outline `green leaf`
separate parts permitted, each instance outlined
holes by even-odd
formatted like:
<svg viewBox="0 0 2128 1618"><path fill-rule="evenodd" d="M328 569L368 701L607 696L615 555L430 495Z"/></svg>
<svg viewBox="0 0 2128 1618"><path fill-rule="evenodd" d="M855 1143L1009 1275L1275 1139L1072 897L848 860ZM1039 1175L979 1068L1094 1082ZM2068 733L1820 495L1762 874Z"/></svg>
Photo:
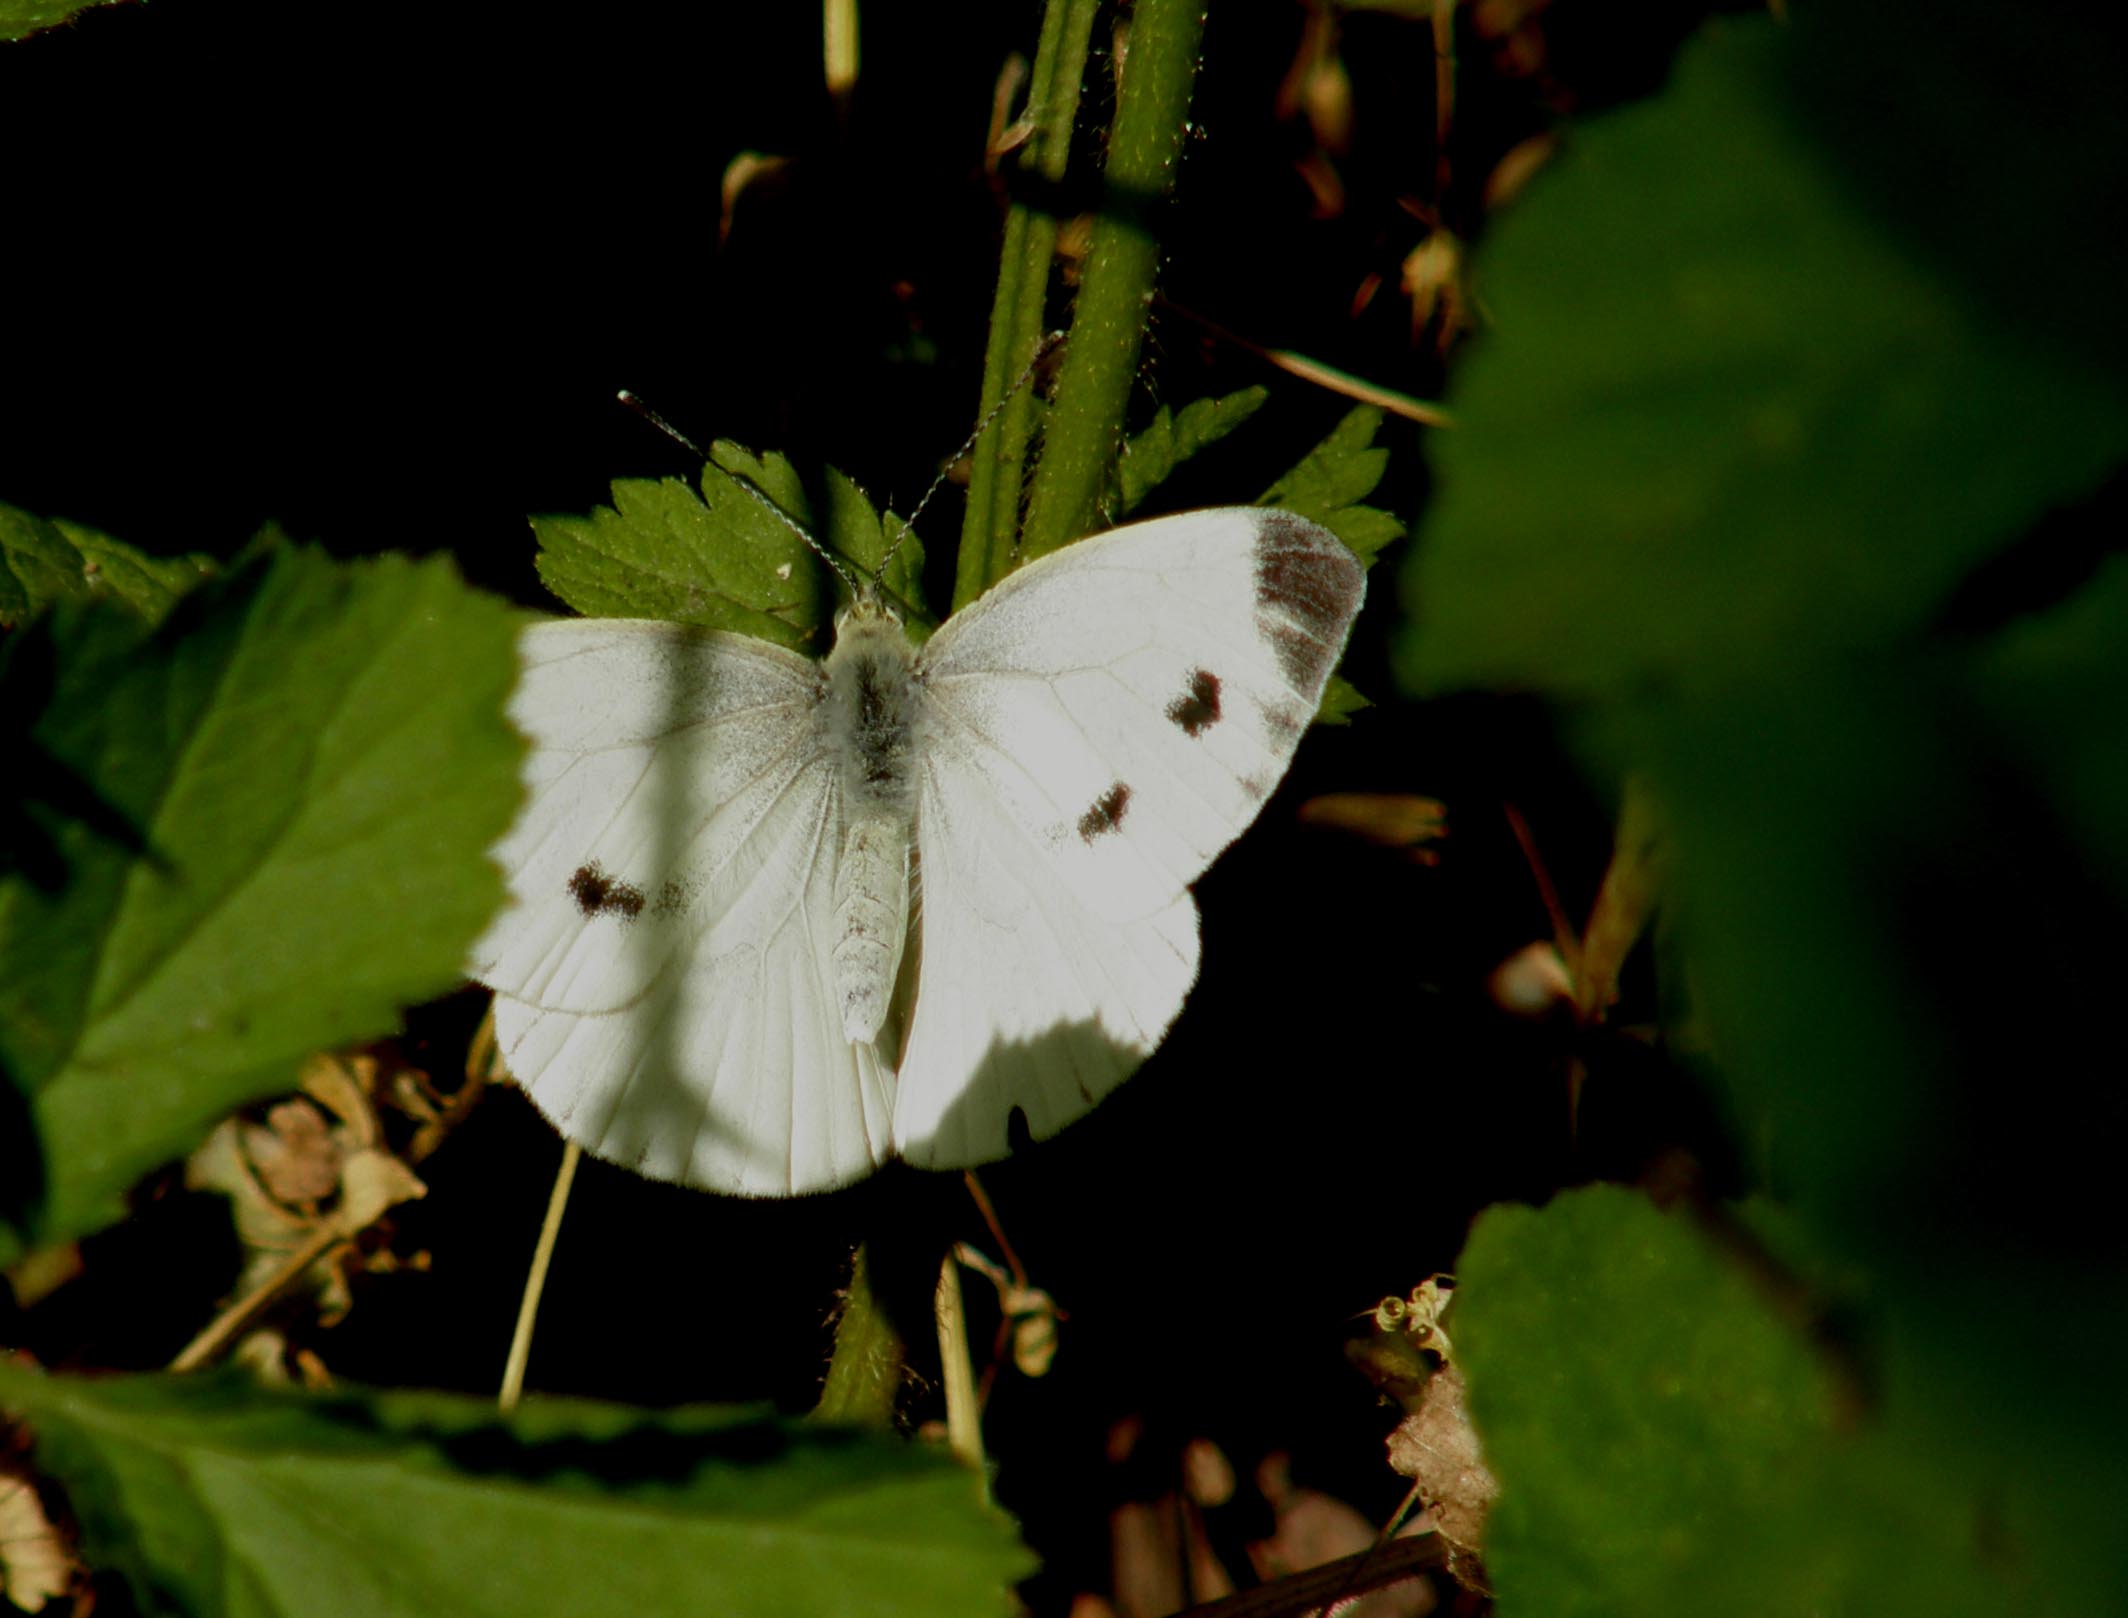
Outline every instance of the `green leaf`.
<svg viewBox="0 0 2128 1618"><path fill-rule="evenodd" d="M721 470L750 481L774 499L779 508L862 579L880 575L886 592L917 617L925 617L921 579L923 551L920 539L897 518L891 521L893 548L889 555L890 532L880 513L854 481L833 467L824 470L825 516L817 521L801 478L786 458L773 452L759 457L730 441L718 439L711 449L712 462Z"/></svg>
<svg viewBox="0 0 2128 1618"><path fill-rule="evenodd" d="M1679 1215L1662 1215L1635 1192L1600 1186L1562 1196L1544 1210L1502 1206L1480 1217L1458 1269L1456 1342L1489 1463L1502 1484L1483 1553L1504 1615L1631 1615L1635 1618L1851 1613L1933 1615L2057 1609L2009 1601L1981 1526L1979 1484L1890 1427L1843 1435L1836 1423L1834 1385L1802 1334L1780 1315L1766 1286Z"/></svg>
<svg viewBox="0 0 2128 1618"><path fill-rule="evenodd" d="M1677 858L1667 896L1678 966L1750 1136L1819 1232L1880 1267L1879 1286L1953 1287L1948 1263L2017 1264L2016 1222L1969 1190L1976 1174L2021 1208L2070 1170L2033 1157L2052 1120L2074 1134L2075 1077L2090 1070L2082 1046L2109 1028L2076 985L2118 917L2089 873L2128 873L2128 820L2119 797L2121 720L2128 715L2128 670L2119 651L2121 587L2018 629L2001 647L1781 675L1611 716L1599 731L1613 757L1631 758L1653 781ZM2019 1072L2058 1072L2066 1088L2048 1104L2003 1114L1996 1096L2007 1064ZM2075 891L2074 913L2055 913L2033 896Z"/></svg>
<svg viewBox="0 0 2128 1618"><path fill-rule="evenodd" d="M922 641L937 626L929 611L923 585L924 549L920 535L898 515L890 512L882 517L882 538L891 549L881 580L881 587L903 612L906 627L913 638Z"/></svg>
<svg viewBox="0 0 2128 1618"><path fill-rule="evenodd" d="M283 548L193 590L156 629L107 604L64 604L13 638L0 682L0 710L21 715L41 776L63 779L87 809L49 831L57 871L16 871L0 883L0 1062L24 1095L41 1149L42 1196L10 1211L33 1242L80 1234L116 1216L118 1195L143 1172L185 1150L229 1108L284 1087L306 1051L390 1031L400 1008L460 982L464 951L501 900L500 877L483 857L514 813L521 743L501 715L515 673L513 613L465 587L448 564L391 558L343 566L316 552Z"/></svg>
<svg viewBox="0 0 2128 1618"><path fill-rule="evenodd" d="M1848 48L1846 18L1792 28L1728 18L1687 49L1664 93L1589 124L1493 233L1478 265L1494 324L1457 382L1458 429L1438 441L1439 497L1406 581L1420 612L1400 648L1403 673L1416 688L1509 684L1583 695L1709 680L1907 638L1929 625L1954 583L2049 505L2083 494L2128 450L2128 389L2103 361L2121 345L2096 329L2082 350L2063 341L2030 296L1981 293L1970 261L2033 253L2020 233L1972 216L1973 172L1957 155L2029 122L2030 92L1998 50L1999 17L1980 9L1905 7L1899 40L1971 35L1955 90ZM2087 283L2111 214L2090 198L2048 215L2019 209ZM2032 154L2035 177L2074 157L2082 135ZM1887 151L1907 166L1897 187L1864 183ZM1916 122L1958 135L1950 146L1916 143ZM1915 211L1934 216L1933 239L1909 228Z"/></svg>
<svg viewBox="0 0 2128 1618"><path fill-rule="evenodd" d="M1980 656L1975 692L2014 761L2070 825L2079 855L2110 880L2117 902L2128 911L2128 699L2128 559L2116 558L2068 603L2015 622Z"/></svg>
<svg viewBox="0 0 2128 1618"><path fill-rule="evenodd" d="M885 1615L1003 1614L1011 1583L1033 1570L1007 1519L982 1503L977 1479L940 1450L873 1433L825 1428L743 1411L696 1408L653 1413L587 1403L535 1401L505 1421L486 1402L417 1393L302 1397L258 1391L236 1378L48 1378L0 1363L0 1392L33 1422L40 1466L63 1483L92 1566L118 1569L149 1614L244 1614L248 1618L536 1618L601 1612L807 1618L845 1609Z"/></svg>
<svg viewBox="0 0 2128 1618"><path fill-rule="evenodd" d="M1791 1198L1811 1247L1866 1270L1878 1399L1866 1448L1837 1451L1824 1481L1802 1487L1843 1530L1849 1568L1969 1568L1970 1543L1921 1549L1917 1526L1886 1503L2019 1549L1995 1571L2051 1587L1993 1601L1991 1610L2107 1615L2128 1601L2128 1551L2104 1523L2128 1501L2128 1469L2111 1437L2128 1417L2113 1344L2123 1296L2120 1251L2092 1216L2089 1186L2111 1184L2114 1084L2103 1056L2115 1038L2110 999L2128 907L2128 830L2120 742L2128 717L2128 565L2117 560L2068 603L2019 620L1991 641L1914 646L1902 657L1804 667L1611 713L1598 730L1613 758L1631 758L1659 793L1668 844L1664 978L1689 985L1696 1035L1715 1053L1741 1135ZM1934 1613L1950 1609L1910 1591L1818 1609ZM1975 1319L1973 1287L1984 1276L2008 1284L2015 1304ZM1734 1610L1701 1590L1704 1610Z"/></svg>
<svg viewBox="0 0 2128 1618"><path fill-rule="evenodd" d="M111 600L124 605L150 623L157 622L183 592L212 572L213 564L203 556L152 558L98 531L61 519L46 520L0 503L0 628L14 628L28 621L58 599Z"/></svg>
<svg viewBox="0 0 2128 1618"><path fill-rule="evenodd" d="M1379 482L1387 466L1389 452L1373 443L1384 416L1378 408L1362 405L1349 412L1325 439L1261 496L1261 503L1286 509L1325 525L1369 564L1382 548L1405 533L1404 526L1388 513L1362 503Z"/></svg>
<svg viewBox="0 0 2128 1618"><path fill-rule="evenodd" d="M747 634L793 649L806 649L827 625L833 600L817 558L799 538L713 464L701 472L701 497L677 479L615 481L612 506L597 508L588 517L546 516L532 519L540 547L537 564L541 578L557 597L587 616L652 618Z"/></svg>
<svg viewBox="0 0 2128 1618"><path fill-rule="evenodd" d="M1373 702L1341 675L1333 675L1325 688L1315 719L1316 723L1335 725L1349 724L1353 716L1361 711L1374 706Z"/></svg>
<svg viewBox="0 0 2128 1618"><path fill-rule="evenodd" d="M1146 428L1126 442L1118 467L1120 511L1126 514L1138 507L1150 492L1169 477L1180 464L1233 431L1257 411L1268 396L1267 388L1252 386L1221 397L1193 400L1177 414L1163 404Z"/></svg>
<svg viewBox="0 0 2128 1618"><path fill-rule="evenodd" d="M111 0L0 0L0 41L20 40L68 21L74 16L99 4L111 3Z"/></svg>
<svg viewBox="0 0 2128 1618"><path fill-rule="evenodd" d="M1607 1187L1566 1194L1542 1211L1505 1205L1481 1215L1458 1266L1456 1342L1489 1463L1503 1484L1487 1533L1486 1557L1505 1614L1657 1613L1672 1610L1666 1594L1715 1551L1750 1554L1726 1535L1758 1513L1776 1536L1794 1515L1798 1462L1830 1428L1829 1390L1803 1346L1740 1275L1677 1218L1663 1216L1636 1193Z"/></svg>
<svg viewBox="0 0 2128 1618"><path fill-rule="evenodd" d="M862 578L877 572L888 545L880 514L854 482L830 468L825 475L824 518L817 521L796 468L781 454L757 455L720 439L702 473L700 498L677 480L620 480L613 483L614 504L585 516L535 516L540 576L557 597L587 616L645 617L743 633L797 650L816 650L829 628L836 599L835 578L805 540L739 484L743 478ZM883 587L919 622L924 617L921 544L912 534L887 564Z"/></svg>

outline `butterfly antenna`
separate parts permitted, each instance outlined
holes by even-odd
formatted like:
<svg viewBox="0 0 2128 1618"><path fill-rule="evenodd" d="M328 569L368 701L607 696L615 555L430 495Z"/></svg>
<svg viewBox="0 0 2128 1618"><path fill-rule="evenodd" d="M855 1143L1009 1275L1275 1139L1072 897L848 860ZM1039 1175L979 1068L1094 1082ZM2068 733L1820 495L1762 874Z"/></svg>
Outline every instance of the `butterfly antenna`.
<svg viewBox="0 0 2128 1618"><path fill-rule="evenodd" d="M786 512L764 491L743 475L720 467L720 471L825 561L854 596L860 589L859 583L843 562ZM709 454L632 391L624 389L616 394L619 402L704 463L714 464Z"/></svg>
<svg viewBox="0 0 2128 1618"><path fill-rule="evenodd" d="M616 394L619 402L666 436L690 452L697 458L705 461L709 459L706 453L686 435L667 420L638 395L624 388Z"/></svg>
<svg viewBox="0 0 2128 1618"><path fill-rule="evenodd" d="M1053 331L1042 338L1026 366L991 409L983 416L965 442L945 463L904 523L904 534L915 526L918 517L947 480L952 469L972 453L976 445L1021 389L1028 384L1042 363L1065 339L1065 332ZM902 541L898 539L882 561L882 570Z"/></svg>

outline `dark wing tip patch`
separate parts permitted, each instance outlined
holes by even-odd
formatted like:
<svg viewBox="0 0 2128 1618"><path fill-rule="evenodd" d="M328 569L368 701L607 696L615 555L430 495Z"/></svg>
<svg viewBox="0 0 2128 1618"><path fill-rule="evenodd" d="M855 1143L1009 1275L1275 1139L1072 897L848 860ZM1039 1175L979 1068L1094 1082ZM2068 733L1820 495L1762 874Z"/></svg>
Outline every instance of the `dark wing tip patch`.
<svg viewBox="0 0 2128 1618"><path fill-rule="evenodd" d="M1191 675L1185 692L1171 703L1166 711L1166 717L1192 738L1198 737L1221 719L1221 683L1218 676L1207 670L1197 669Z"/></svg>
<svg viewBox="0 0 2128 1618"><path fill-rule="evenodd" d="M1365 592L1365 574L1356 556L1330 531L1292 513L1268 509L1260 512L1256 551L1256 590L1259 628L1274 649L1284 673L1297 691L1318 694L1341 652Z"/></svg>
<svg viewBox="0 0 2128 1618"><path fill-rule="evenodd" d="M612 914L631 921L643 911L646 900L641 890L606 873L601 866L594 862L577 868L568 879L566 889L585 916Z"/></svg>
<svg viewBox="0 0 2128 1618"><path fill-rule="evenodd" d="M1264 702L1259 704L1259 712L1266 733L1279 745L1289 748L1297 743L1311 716L1307 709L1282 703Z"/></svg>
<svg viewBox="0 0 2128 1618"><path fill-rule="evenodd" d="M1091 845L1098 837L1119 830L1131 798L1131 787L1120 781L1114 784L1086 810L1078 822L1078 832L1082 840Z"/></svg>

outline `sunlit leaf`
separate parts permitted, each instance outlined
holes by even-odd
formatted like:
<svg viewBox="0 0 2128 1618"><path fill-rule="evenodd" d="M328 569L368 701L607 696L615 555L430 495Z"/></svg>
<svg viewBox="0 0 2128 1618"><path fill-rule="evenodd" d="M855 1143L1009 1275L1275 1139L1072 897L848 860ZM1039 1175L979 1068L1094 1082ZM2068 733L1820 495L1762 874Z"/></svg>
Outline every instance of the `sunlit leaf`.
<svg viewBox="0 0 2128 1618"><path fill-rule="evenodd" d="M110 0L0 0L0 41L20 40L43 30L55 27L98 4L110 3Z"/></svg>
<svg viewBox="0 0 2128 1618"><path fill-rule="evenodd" d="M977 1479L942 1451L879 1434L798 1424L751 1412L700 1408L654 1413L572 1402L534 1402L506 1421L487 1402L423 1394L344 1394L314 1399L257 1390L236 1377L77 1380L0 1367L0 1393L34 1425L40 1466L59 1481L82 1524L88 1561L121 1572L144 1610L155 1614L394 1618L532 1618L600 1612L806 1618L843 1609L886 1615L1001 1614L1012 1581L1032 1570L1008 1520L982 1503Z"/></svg>
<svg viewBox="0 0 2128 1618"><path fill-rule="evenodd" d="M58 868L42 885L20 870L0 882L0 1060L26 1100L45 1184L33 1207L11 1211L33 1241L81 1233L115 1215L119 1193L144 1171L186 1150L229 1107L289 1085L296 1062L310 1049L389 1032L400 1009L459 982L464 949L501 900L500 878L483 856L514 812L519 742L500 712L515 671L512 613L464 587L446 562L336 564L317 552L282 549L194 590L153 630L114 606L61 604L10 643L1 701L30 704L24 720L43 773L65 775L82 812L46 815Z"/></svg>
<svg viewBox="0 0 2128 1618"><path fill-rule="evenodd" d="M856 485L832 468L825 473L823 513L815 513L796 469L780 454L759 455L719 440L701 474L700 496L677 480L619 480L612 485L614 503L583 516L535 516L540 577L559 598L586 616L653 618L752 635L795 649L823 649L836 600L836 585L821 559L791 524L845 561L857 578L871 577L887 554L887 534L880 513ZM911 534L889 558L884 583L891 597L922 614L922 543ZM738 480L752 484L791 520L784 522Z"/></svg>
<svg viewBox="0 0 2128 1618"><path fill-rule="evenodd" d="M728 473L711 464L702 471L701 496L677 479L615 481L612 505L583 516L545 516L532 519L540 546L537 564L542 580L557 597L587 616L652 618L744 633L795 649L805 648L824 628L833 603L815 556L791 530L735 485Z"/></svg>

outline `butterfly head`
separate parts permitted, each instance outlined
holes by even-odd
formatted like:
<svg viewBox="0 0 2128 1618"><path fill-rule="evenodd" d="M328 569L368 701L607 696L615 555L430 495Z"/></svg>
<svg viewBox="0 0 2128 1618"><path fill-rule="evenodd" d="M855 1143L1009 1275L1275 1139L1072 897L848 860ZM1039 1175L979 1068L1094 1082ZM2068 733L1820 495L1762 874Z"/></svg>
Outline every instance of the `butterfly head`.
<svg viewBox="0 0 2128 1618"><path fill-rule="evenodd" d="M858 579L846 605L834 608L834 643L840 645L875 634L901 634L902 616L880 590L878 579Z"/></svg>
<svg viewBox="0 0 2128 1618"><path fill-rule="evenodd" d="M857 582L850 601L836 611L833 622L838 640L852 627L869 628L876 625L899 630L904 621L902 615L883 595L876 579L862 579Z"/></svg>

